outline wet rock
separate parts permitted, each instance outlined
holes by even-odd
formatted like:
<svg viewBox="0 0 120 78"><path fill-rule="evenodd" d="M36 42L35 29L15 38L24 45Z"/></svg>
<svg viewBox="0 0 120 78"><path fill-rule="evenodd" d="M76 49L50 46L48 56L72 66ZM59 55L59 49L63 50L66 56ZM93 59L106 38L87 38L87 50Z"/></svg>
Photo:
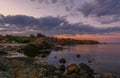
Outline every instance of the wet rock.
<svg viewBox="0 0 120 78"><path fill-rule="evenodd" d="M64 73L65 71L65 65L58 65L57 68L61 73Z"/></svg>
<svg viewBox="0 0 120 78"><path fill-rule="evenodd" d="M101 74L94 74L94 78L103 78L103 75Z"/></svg>
<svg viewBox="0 0 120 78"><path fill-rule="evenodd" d="M54 65L50 65L42 63L43 62L39 63L34 60L36 59L30 58L26 58L20 57L22 58L18 57L20 58L11 58L7 59L9 58L4 58L4 60L8 60L7 61L3 61L3 59L0 61L0 78L62 78L63 73L61 72L56 72L58 71ZM62 65L60 69L62 72L64 68Z"/></svg>
<svg viewBox="0 0 120 78"><path fill-rule="evenodd" d="M0 78L14 78L14 74L13 70L9 65L9 63L7 59L0 58Z"/></svg>
<svg viewBox="0 0 120 78"><path fill-rule="evenodd" d="M80 76L76 73L72 73L70 74L64 75L64 77L62 78L80 78Z"/></svg>
<svg viewBox="0 0 120 78"><path fill-rule="evenodd" d="M65 66L62 64L58 66L53 65L49 65L49 64L45 62L45 63L40 61L40 62L35 60L34 58L29 58L25 57L11 58L0 57L0 78L119 78L118 76L111 73L98 74L94 74L94 72L90 67L83 63L79 64L79 66L75 64L68 65L66 70L65 71Z"/></svg>
<svg viewBox="0 0 120 78"><path fill-rule="evenodd" d="M120 76L117 75L112 73L104 73L102 74L98 73L100 74L96 74L95 73L94 78L120 78Z"/></svg>
<svg viewBox="0 0 120 78"><path fill-rule="evenodd" d="M47 42L43 41L39 42L41 43L38 42L37 44L33 43L28 44L20 48L19 52L21 53L25 53L23 54L29 57L35 57L40 56L44 58L45 57L46 57L51 53L52 45Z"/></svg>
<svg viewBox="0 0 120 78"><path fill-rule="evenodd" d="M66 59L64 58L62 58L58 61L62 64L65 64L66 63Z"/></svg>
<svg viewBox="0 0 120 78"><path fill-rule="evenodd" d="M117 75L110 73L104 73L104 78L118 78Z"/></svg>
<svg viewBox="0 0 120 78"><path fill-rule="evenodd" d="M82 63L80 64L79 65L79 66L75 64L68 65L67 67L67 71L65 73L65 78L94 78L94 72L90 67L83 63Z"/></svg>
<svg viewBox="0 0 120 78"><path fill-rule="evenodd" d="M90 60L88 60L88 63L92 63L92 61Z"/></svg>
<svg viewBox="0 0 120 78"><path fill-rule="evenodd" d="M46 65L46 70L44 72L44 77L53 78L62 78L63 73L53 65L48 65L47 67Z"/></svg>
<svg viewBox="0 0 120 78"><path fill-rule="evenodd" d="M54 56L54 58L57 58L57 56Z"/></svg>
<svg viewBox="0 0 120 78"><path fill-rule="evenodd" d="M79 58L80 58L80 54L77 54L76 57Z"/></svg>
<svg viewBox="0 0 120 78"><path fill-rule="evenodd" d="M94 78L94 71L87 65L83 63L79 64L79 65L81 78Z"/></svg>
<svg viewBox="0 0 120 78"><path fill-rule="evenodd" d="M15 78L39 78L39 77L42 77L41 71L38 66L35 65L34 64L32 64L32 62L29 62L28 60L30 60L30 59L24 58L24 60L21 60L21 59L11 59L9 61L10 66L13 68L14 71L14 76ZM26 62L27 61L27 62Z"/></svg>
<svg viewBox="0 0 120 78"><path fill-rule="evenodd" d="M76 73L72 73L70 78L78 78L78 75Z"/></svg>
<svg viewBox="0 0 120 78"><path fill-rule="evenodd" d="M70 64L72 65L68 65L67 68L67 73L74 73L75 71L75 73L79 72L79 67L75 64Z"/></svg>
<svg viewBox="0 0 120 78"><path fill-rule="evenodd" d="M21 58L15 58L9 59L5 58L1 60L0 63L0 78L41 78L42 76L42 72L40 68L41 67L36 66L38 65L32 64L32 61L31 60L26 58L25 60L25 57L23 61L22 59L24 58L20 59Z"/></svg>

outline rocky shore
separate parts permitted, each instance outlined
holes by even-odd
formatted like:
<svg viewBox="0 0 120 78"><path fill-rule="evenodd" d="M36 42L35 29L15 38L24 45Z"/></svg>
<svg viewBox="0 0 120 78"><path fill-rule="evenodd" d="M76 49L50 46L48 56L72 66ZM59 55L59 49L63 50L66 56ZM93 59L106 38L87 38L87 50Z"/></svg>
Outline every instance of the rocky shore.
<svg viewBox="0 0 120 78"><path fill-rule="evenodd" d="M83 63L79 64L80 65L72 64L65 67L64 64L54 65L50 65L46 62L42 62L33 58L24 57L20 57L10 58L1 57L0 60L0 78L119 78L118 76L111 73L107 73L101 74L94 73L94 72L90 67Z"/></svg>
<svg viewBox="0 0 120 78"><path fill-rule="evenodd" d="M45 61L40 61L39 59L35 58L36 55L42 55L42 57L46 57L49 53L49 51L41 51L41 49L39 47L41 46L44 48L47 48L43 46L45 45L39 45L30 45L29 47L27 46L24 47L28 47L28 48L24 48L25 52L23 52L24 55L27 55L22 57L21 55L19 57L19 54L22 54L22 53L16 52L19 47L15 46L17 47L1 47L0 52L0 78L120 78L120 76L117 75L112 73L97 73L87 65L83 63L78 64L71 64L67 66L65 65L66 61L66 59L65 58L61 58L59 61L59 64L55 65L51 65L49 64ZM77 57L80 57L80 55L77 55ZM13 56L17 56L18 57L13 57ZM30 57L30 56L34 56L34 57Z"/></svg>

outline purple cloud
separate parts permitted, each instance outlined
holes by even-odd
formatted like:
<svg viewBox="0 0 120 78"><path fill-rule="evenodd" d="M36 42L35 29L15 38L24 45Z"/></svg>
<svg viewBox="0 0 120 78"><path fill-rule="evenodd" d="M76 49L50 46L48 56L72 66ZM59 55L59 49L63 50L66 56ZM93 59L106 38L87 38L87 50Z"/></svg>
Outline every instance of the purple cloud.
<svg viewBox="0 0 120 78"><path fill-rule="evenodd" d="M30 32L34 33L35 32L39 32L39 31L43 32L47 34L82 34L80 33L85 34L98 34L107 33L116 32L120 32L120 27L104 28L96 28L90 25L88 25L81 23L73 23L75 24L69 23L66 19L59 17L55 17L47 16L49 17L36 18L28 16L21 15L18 15L14 16L5 16L1 19L0 20L0 28L3 28L0 31L1 32L12 31L10 32L15 31L27 31L25 32L29 34Z"/></svg>
<svg viewBox="0 0 120 78"><path fill-rule="evenodd" d="M107 19L109 20L108 21L104 20L106 21L99 21L102 23L106 23L106 24L120 21L120 0L94 0L94 2L84 3L82 7L78 8L77 7L77 11L82 12L85 17L91 16L92 17L101 18L102 17ZM112 19L108 19L109 17L113 18Z"/></svg>

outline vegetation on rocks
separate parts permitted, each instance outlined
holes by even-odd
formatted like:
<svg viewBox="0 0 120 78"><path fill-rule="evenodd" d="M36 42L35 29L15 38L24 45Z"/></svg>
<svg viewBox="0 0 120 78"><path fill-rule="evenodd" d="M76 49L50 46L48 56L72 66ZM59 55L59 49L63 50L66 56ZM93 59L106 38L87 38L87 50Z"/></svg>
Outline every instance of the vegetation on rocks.
<svg viewBox="0 0 120 78"><path fill-rule="evenodd" d="M31 43L27 45L22 47L20 50L20 52L23 52L26 56L31 57L33 57L40 56L40 55L44 57L48 55L49 53L50 55L50 50L52 47L49 43L45 42L40 43L42 44L33 44Z"/></svg>

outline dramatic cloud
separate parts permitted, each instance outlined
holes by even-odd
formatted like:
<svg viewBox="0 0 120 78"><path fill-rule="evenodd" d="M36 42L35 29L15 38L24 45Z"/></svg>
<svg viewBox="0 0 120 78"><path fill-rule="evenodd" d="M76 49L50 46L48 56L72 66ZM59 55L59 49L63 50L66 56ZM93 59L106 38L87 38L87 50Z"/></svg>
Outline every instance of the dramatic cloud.
<svg viewBox="0 0 120 78"><path fill-rule="evenodd" d="M36 18L22 15L16 15L14 16L5 16L7 17L3 16L0 20L0 23L3 24L10 24L19 26L23 27L24 25L24 27L29 26L30 27L37 26L43 29L50 29L60 25L61 23L64 24L68 22L64 19L59 17L55 17L47 16L49 17Z"/></svg>
<svg viewBox="0 0 120 78"><path fill-rule="evenodd" d="M49 17L44 17L39 19L39 27L41 27L43 29L48 29L49 30L57 27L63 24L69 23L64 19L59 17L55 17L47 16Z"/></svg>
<svg viewBox="0 0 120 78"><path fill-rule="evenodd" d="M53 31L60 34L102 34L114 32L120 32L120 27L116 27L106 28L96 28L90 25L86 25L81 23L82 24L77 23L75 24L67 24L57 28L57 29Z"/></svg>
<svg viewBox="0 0 120 78"><path fill-rule="evenodd" d="M94 0L94 3L85 3L81 9L81 11L86 15L84 16L88 16L91 15L100 17L101 16L110 16L108 15L112 16L110 15L114 16L112 15L119 16L120 16L120 0Z"/></svg>
<svg viewBox="0 0 120 78"><path fill-rule="evenodd" d="M49 16L47 17L37 18L21 15L17 15L15 16L2 16L2 18L0 20L0 32L2 32L2 33L7 31L8 32L13 32L14 34L17 33L17 34L26 33L26 34L35 33L42 32L46 34L101 34L115 32L120 32L120 27L106 28L96 28L90 25L86 25L82 23L73 23L75 24L69 23L66 19L59 17L53 17Z"/></svg>
<svg viewBox="0 0 120 78"><path fill-rule="evenodd" d="M95 33L96 29L93 27L89 25L85 25L81 23L72 24L68 23L68 24L63 25L57 28L55 29L57 30L53 30L57 32L55 33L60 33L65 34L63 33L69 34L73 34L82 33L86 34L84 33Z"/></svg>
<svg viewBox="0 0 120 78"><path fill-rule="evenodd" d="M55 6L54 9L58 9L58 6L60 11L60 8L65 11L65 14L61 15L62 14L57 14L60 16L65 16L66 18L68 17L72 17L77 16L81 17L81 13L86 17L84 18L88 17L95 18L95 21L100 22L102 24L108 24L116 22L119 22L120 20L120 0L83 0L85 1L81 0L30 0L33 2L38 2L40 5L43 4L42 6L43 6L47 7L45 6L51 7L48 5L53 5Z"/></svg>
<svg viewBox="0 0 120 78"><path fill-rule="evenodd" d="M14 24L21 25L21 26L34 25L38 23L38 20L32 17L30 17L23 15L18 15L14 16L7 16L5 17L4 15L0 21L0 23Z"/></svg>
<svg viewBox="0 0 120 78"><path fill-rule="evenodd" d="M98 21L100 21L102 23L106 23L106 24L115 22L120 21L120 0L93 0L93 2L85 3L84 4L82 7L78 8L77 7L77 11L79 11L83 13L85 17L92 16L92 17L96 17L101 19L101 18L103 19ZM106 20L102 21L104 19ZM112 19L109 19L110 18Z"/></svg>

